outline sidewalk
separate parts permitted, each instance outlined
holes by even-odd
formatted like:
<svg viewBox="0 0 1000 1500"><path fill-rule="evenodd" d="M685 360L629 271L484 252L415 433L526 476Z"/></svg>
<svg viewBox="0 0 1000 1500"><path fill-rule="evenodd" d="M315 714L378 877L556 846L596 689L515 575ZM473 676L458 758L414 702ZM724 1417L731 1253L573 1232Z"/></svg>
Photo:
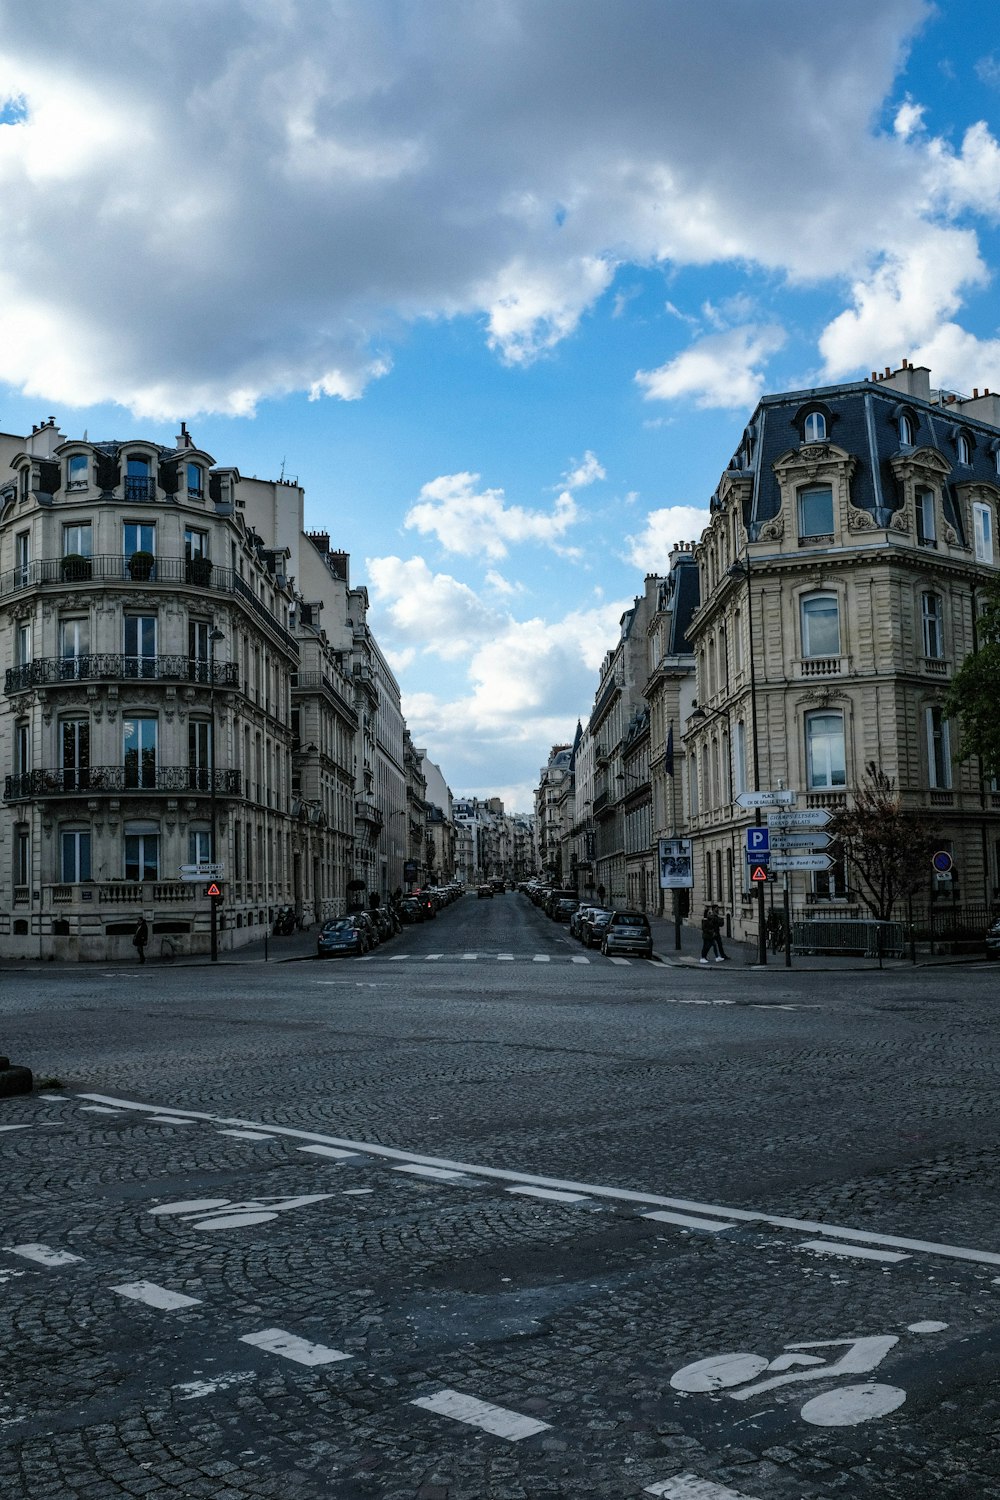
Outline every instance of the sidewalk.
<svg viewBox="0 0 1000 1500"><path fill-rule="evenodd" d="M653 937L654 955L669 966L701 968L700 959L702 940L699 923L682 923L680 928L681 948L677 951L674 920L650 915L649 919ZM878 971L878 958L853 955L819 954L792 954L790 967L783 952L773 953L769 949L766 956L768 970L782 971L787 967L800 971ZM759 968L757 942L745 942L723 936L723 948L728 957L728 964L716 964L714 958L709 959L709 969ZM983 961L985 953L948 955L923 953L918 947L915 967L959 965ZM883 970L913 969L914 965L908 956L903 958L883 957Z"/></svg>

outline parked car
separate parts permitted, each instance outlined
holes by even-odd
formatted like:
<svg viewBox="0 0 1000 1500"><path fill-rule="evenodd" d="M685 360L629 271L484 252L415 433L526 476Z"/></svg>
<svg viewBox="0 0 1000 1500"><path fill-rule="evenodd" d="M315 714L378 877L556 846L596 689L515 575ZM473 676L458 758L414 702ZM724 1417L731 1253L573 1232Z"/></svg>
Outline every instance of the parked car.
<svg viewBox="0 0 1000 1500"><path fill-rule="evenodd" d="M645 957L652 957L652 936L648 918L642 911L614 910L604 931L601 941L601 953L607 956L630 953Z"/></svg>
<svg viewBox="0 0 1000 1500"><path fill-rule="evenodd" d="M580 935L583 945L588 948L599 947L605 930L613 914L610 909L600 908L591 908L581 922L580 927Z"/></svg>
<svg viewBox="0 0 1000 1500"><path fill-rule="evenodd" d="M494 894L492 884L479 884L477 891L477 899L488 898L492 899Z"/></svg>
<svg viewBox="0 0 1000 1500"><path fill-rule="evenodd" d="M584 918L590 911L597 909L592 904L584 903L580 903L571 915L569 923L571 935L582 940L582 934L581 925Z"/></svg>
<svg viewBox="0 0 1000 1500"><path fill-rule="evenodd" d="M317 937L317 957L322 958L343 954L361 956L369 950L368 936L364 926L357 916L346 916L327 921L320 930Z"/></svg>
<svg viewBox="0 0 1000 1500"><path fill-rule="evenodd" d="M985 951L987 959L994 959L1000 956L1000 919L997 919L988 930L985 936Z"/></svg>
<svg viewBox="0 0 1000 1500"><path fill-rule="evenodd" d="M369 950L379 946L382 936L371 912L362 911L355 914L355 919L362 927L366 934Z"/></svg>
<svg viewBox="0 0 1000 1500"><path fill-rule="evenodd" d="M495 894L503 894L506 888L504 879L493 879L491 882L492 889Z"/></svg>
<svg viewBox="0 0 1000 1500"><path fill-rule="evenodd" d="M559 898L554 904L552 914L552 919L557 922L564 922L568 923L580 904L575 896Z"/></svg>
<svg viewBox="0 0 1000 1500"><path fill-rule="evenodd" d="M400 921L405 925L410 925L424 922L425 918L424 911L419 902L410 897L406 897L399 902L398 913Z"/></svg>

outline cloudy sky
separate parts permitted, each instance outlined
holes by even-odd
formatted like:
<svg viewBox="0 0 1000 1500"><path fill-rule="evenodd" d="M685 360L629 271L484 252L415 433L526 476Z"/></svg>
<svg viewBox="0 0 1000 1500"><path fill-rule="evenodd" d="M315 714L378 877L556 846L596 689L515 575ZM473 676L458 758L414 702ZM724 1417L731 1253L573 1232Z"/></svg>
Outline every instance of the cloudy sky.
<svg viewBox="0 0 1000 1500"><path fill-rule="evenodd" d="M171 441L180 417L218 461L264 477L295 476L307 487L307 522L352 554L352 578L369 584L372 624L400 679L408 722L457 793L498 794L526 809L541 764L591 708L598 666L645 574L663 568L672 542L699 535L709 497L760 393L848 379L907 357L931 365L935 385L1000 388L1000 26L980 0L712 0L212 0L0 1L0 374L0 429L19 433L53 413L67 434Z"/></svg>

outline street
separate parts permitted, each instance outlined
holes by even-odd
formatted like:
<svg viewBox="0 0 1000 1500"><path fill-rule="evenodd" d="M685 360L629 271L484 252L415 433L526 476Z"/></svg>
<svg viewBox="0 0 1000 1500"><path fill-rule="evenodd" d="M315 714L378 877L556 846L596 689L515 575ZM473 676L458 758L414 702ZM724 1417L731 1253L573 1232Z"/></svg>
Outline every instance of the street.
<svg viewBox="0 0 1000 1500"><path fill-rule="evenodd" d="M514 893L462 900L363 959L280 962L192 967L30 965L0 973L0 1049L36 1072L35 1095L1 1100L3 1363L0 1373L0 1492L6 1500L101 1500L115 1496L212 1497L216 1500L564 1500L661 1495L676 1500L989 1500L1000 1495L1000 1255L994 970L988 964L856 972L755 971L735 962L702 968L600 957Z"/></svg>

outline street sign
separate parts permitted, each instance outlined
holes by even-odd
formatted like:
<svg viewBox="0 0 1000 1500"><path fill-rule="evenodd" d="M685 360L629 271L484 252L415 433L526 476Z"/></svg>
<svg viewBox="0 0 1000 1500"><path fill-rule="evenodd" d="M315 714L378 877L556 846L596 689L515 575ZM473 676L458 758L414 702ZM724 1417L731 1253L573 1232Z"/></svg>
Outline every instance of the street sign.
<svg viewBox="0 0 1000 1500"><path fill-rule="evenodd" d="M822 828L828 824L832 816L828 809L801 810L801 811L792 810L766 814L769 829L780 829Z"/></svg>
<svg viewBox="0 0 1000 1500"><path fill-rule="evenodd" d="M220 884L215 881L211 881L208 885L206 891L206 895L213 899L221 899L222 895L222 889Z"/></svg>
<svg viewBox="0 0 1000 1500"><path fill-rule="evenodd" d="M833 864L831 856L821 853L815 854L792 854L775 856L772 861L772 867L776 872L797 871L822 871L829 870Z"/></svg>
<svg viewBox="0 0 1000 1500"><path fill-rule="evenodd" d="M737 804L742 808L756 808L784 806L790 806L796 801L797 795L795 791L788 789L742 792L736 799Z"/></svg>
<svg viewBox="0 0 1000 1500"><path fill-rule="evenodd" d="M931 862L935 871L940 874L946 874L950 873L953 867L953 860L951 854L947 851L937 851L932 855Z"/></svg>
<svg viewBox="0 0 1000 1500"><path fill-rule="evenodd" d="M752 867L750 877L752 882L759 884L767 883L768 877L767 867L762 863L758 863Z"/></svg>
<svg viewBox="0 0 1000 1500"><path fill-rule="evenodd" d="M745 829L745 839L747 854L759 855L768 852L770 845L770 836L768 828L761 826L756 826Z"/></svg>
<svg viewBox="0 0 1000 1500"><path fill-rule="evenodd" d="M179 871L181 878L189 877L199 879L220 879L224 874L224 863L220 861L214 863L206 861L198 863L185 864L179 867Z"/></svg>
<svg viewBox="0 0 1000 1500"><path fill-rule="evenodd" d="M797 848L819 850L826 848L832 840L832 835L818 830L813 832L804 831L798 832L771 829L770 848L777 853Z"/></svg>
<svg viewBox="0 0 1000 1500"><path fill-rule="evenodd" d="M766 867L770 863L771 855L770 851L762 853L745 850L745 860L748 865L755 865L759 864Z"/></svg>

